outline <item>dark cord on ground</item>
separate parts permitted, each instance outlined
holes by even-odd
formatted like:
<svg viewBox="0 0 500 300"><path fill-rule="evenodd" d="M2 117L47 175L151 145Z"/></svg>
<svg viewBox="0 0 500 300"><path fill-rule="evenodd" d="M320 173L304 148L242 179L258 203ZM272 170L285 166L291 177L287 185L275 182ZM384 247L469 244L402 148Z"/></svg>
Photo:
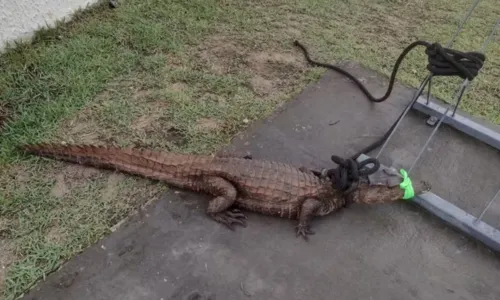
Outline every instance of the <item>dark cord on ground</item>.
<svg viewBox="0 0 500 300"><path fill-rule="evenodd" d="M401 63L407 54L413 49L418 46L423 46L426 48L425 52L428 58L427 70L431 72L428 88L428 96L430 95L431 83L432 76L458 76L464 79L467 78L470 82L477 76L484 63L486 57L483 53L477 52L463 52L443 47L438 43L431 43L424 41L416 41L405 48L396 61L392 71L388 88L385 94L379 98L374 97L360 81L353 75L340 67L325 63L318 62L311 59L308 50L300 43L295 40L294 45L301 49L308 63L314 66L327 68L338 72L344 75L353 81L361 90L371 102L378 103L382 102L388 99L393 89L397 73ZM355 160L362 154L366 154L381 146L387 139L399 121L404 116L404 110L386 133L378 140L358 152L346 160L334 155L330 159L339 166L337 168L326 170L322 172L314 171L312 172L318 176L327 176L332 180L333 186L337 189L342 190L349 195L357 188L359 182L360 176L367 176L377 171L381 164L374 158L359 163ZM366 170L361 170L369 164L374 164L374 167ZM413 106L417 98L407 105Z"/></svg>

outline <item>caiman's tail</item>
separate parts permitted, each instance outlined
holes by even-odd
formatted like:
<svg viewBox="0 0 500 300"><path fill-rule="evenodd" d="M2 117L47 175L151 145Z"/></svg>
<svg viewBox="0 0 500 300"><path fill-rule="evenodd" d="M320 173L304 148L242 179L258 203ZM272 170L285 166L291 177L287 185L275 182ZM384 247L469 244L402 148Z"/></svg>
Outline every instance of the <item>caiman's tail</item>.
<svg viewBox="0 0 500 300"><path fill-rule="evenodd" d="M22 152L35 155L78 164L100 168L120 171L158 180L168 180L187 171L192 164L203 158L183 154L154 152L149 150L133 148L122 148L111 146L73 145L41 144L35 145L25 145L20 148Z"/></svg>

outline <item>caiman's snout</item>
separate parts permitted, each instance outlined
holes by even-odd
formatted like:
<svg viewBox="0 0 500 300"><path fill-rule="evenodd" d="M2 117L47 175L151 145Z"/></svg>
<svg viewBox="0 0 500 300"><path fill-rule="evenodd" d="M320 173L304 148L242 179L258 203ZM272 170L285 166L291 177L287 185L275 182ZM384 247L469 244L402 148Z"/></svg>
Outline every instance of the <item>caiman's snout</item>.
<svg viewBox="0 0 500 300"><path fill-rule="evenodd" d="M402 186L398 185L392 186L392 187L380 185L366 185L361 188L360 189L359 197L355 197L355 202L368 204L383 203L387 203L391 202L400 201L403 199L407 200L412 198L416 195L422 194L431 190L431 186L429 182L423 181L415 181L411 183L411 186L405 185Z"/></svg>
<svg viewBox="0 0 500 300"><path fill-rule="evenodd" d="M369 184L364 194L364 197L360 197L360 202L369 203L379 203L397 201L403 199L407 200L412 198L417 195L430 191L432 185L428 182L423 180L417 181L419 180L412 181L410 177L405 170L401 169L399 171L394 168L383 167L372 174L368 175L368 180Z"/></svg>

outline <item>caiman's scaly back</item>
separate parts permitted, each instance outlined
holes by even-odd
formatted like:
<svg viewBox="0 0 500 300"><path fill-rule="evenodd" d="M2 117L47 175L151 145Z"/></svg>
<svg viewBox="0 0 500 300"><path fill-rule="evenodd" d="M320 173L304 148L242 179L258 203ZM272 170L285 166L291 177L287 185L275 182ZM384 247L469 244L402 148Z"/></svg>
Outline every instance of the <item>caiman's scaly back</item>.
<svg viewBox="0 0 500 300"><path fill-rule="evenodd" d="M307 238L307 234L313 234L309 227L310 217L325 215L344 207L346 199L341 191L335 190L329 180L317 176L305 169L278 162L248 159L240 157L226 157L160 152L134 148L123 148L108 146L37 144L24 146L21 148L24 152L40 156L99 168L115 170L165 182L176 187L209 194L214 197L209 203L206 213L215 220L233 229L233 224L240 224L246 226L245 215L234 206L265 214L294 219L298 219L297 234ZM393 187L377 185L361 184L352 196L352 201L359 203L375 203L396 201L402 199L404 192L398 187ZM417 193L428 189L425 185L416 188Z"/></svg>

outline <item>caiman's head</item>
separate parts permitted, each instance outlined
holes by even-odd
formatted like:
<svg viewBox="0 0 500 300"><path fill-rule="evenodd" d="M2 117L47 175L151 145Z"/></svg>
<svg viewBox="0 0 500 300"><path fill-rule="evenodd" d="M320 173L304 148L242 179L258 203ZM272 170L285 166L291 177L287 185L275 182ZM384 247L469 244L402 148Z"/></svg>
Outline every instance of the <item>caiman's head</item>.
<svg viewBox="0 0 500 300"><path fill-rule="evenodd" d="M405 200L409 200L415 196L431 190L431 185L425 181L418 181L412 182L405 170L398 170L380 165L378 161L374 159L369 159L359 164L354 163L352 159L346 160L333 156L332 159L342 167L338 169L323 170L319 176L330 181L336 182L338 177L341 184L343 181L342 175L346 175L347 171L351 171L358 167L358 180L348 183L346 190L343 190L344 200L348 203L364 203L368 204L383 203ZM323 209L322 213L325 214L331 211L335 205L335 200L331 205ZM338 187L333 188L337 191L333 198L338 197ZM374 168L365 168L370 164L374 164ZM352 172L349 177L352 178ZM334 182L333 186L337 186Z"/></svg>
<svg viewBox="0 0 500 300"><path fill-rule="evenodd" d="M364 173L363 180L358 183L358 191L353 194L352 202L372 204L375 203L384 203L403 200L408 200L417 195L430 191L431 185L425 181L412 181L407 173L404 169L398 170L380 165L375 159L369 159L362 162L360 166L365 166L370 163L374 163L376 165L371 169L362 169L358 171L360 175Z"/></svg>
<svg viewBox="0 0 500 300"><path fill-rule="evenodd" d="M413 192L412 194L409 186L405 187L404 185L400 186L400 185L391 186L387 185L373 185L365 183L359 185L358 191L353 193L353 202L370 204L391 202L405 200L409 199L412 195L419 195L427 192L431 190L431 184L425 181L418 181L416 182L411 182Z"/></svg>

